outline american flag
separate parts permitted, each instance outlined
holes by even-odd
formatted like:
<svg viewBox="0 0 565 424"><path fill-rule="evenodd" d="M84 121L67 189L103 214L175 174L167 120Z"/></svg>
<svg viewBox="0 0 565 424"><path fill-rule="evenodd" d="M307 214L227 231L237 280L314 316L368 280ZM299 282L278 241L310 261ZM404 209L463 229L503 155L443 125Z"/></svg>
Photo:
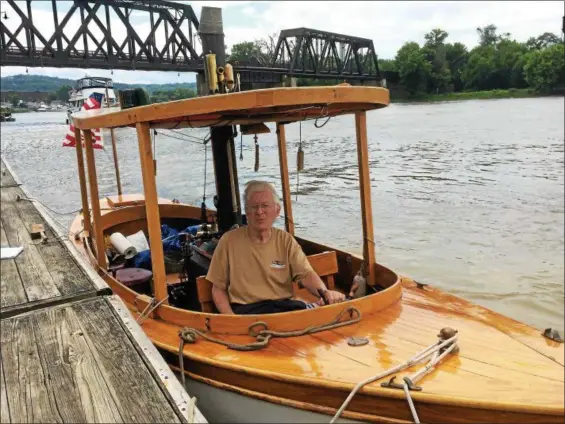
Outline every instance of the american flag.
<svg viewBox="0 0 565 424"><path fill-rule="evenodd" d="M80 110L88 110L100 108L101 106L104 95L103 93L92 93L87 99ZM71 123L63 144L64 147L76 147L75 128L71 120ZM103 145L100 128L92 130L93 139L93 143L92 147L95 149L103 149ZM84 138L82 135L82 143L84 146Z"/></svg>

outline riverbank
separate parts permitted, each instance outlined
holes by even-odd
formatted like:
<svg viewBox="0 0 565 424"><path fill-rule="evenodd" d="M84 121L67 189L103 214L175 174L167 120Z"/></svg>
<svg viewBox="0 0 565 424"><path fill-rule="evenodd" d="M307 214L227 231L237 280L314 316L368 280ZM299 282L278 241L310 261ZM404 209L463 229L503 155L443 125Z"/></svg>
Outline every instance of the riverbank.
<svg viewBox="0 0 565 424"><path fill-rule="evenodd" d="M563 96L565 93L565 89L557 89L550 92L545 91L540 91L529 88L525 89L513 89L502 90L500 89L495 90L449 93L432 95L428 94L409 97L395 98L392 92L391 99L391 103L409 103L432 102L458 101L469 100L503 99L508 98L527 98L553 96Z"/></svg>

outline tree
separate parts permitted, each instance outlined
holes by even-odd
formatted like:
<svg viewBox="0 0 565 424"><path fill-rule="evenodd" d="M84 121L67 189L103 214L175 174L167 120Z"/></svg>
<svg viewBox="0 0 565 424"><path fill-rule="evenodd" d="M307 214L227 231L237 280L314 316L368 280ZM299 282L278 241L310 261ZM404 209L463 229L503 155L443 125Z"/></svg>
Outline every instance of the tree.
<svg viewBox="0 0 565 424"><path fill-rule="evenodd" d="M549 32L545 32L545 33L537 37L530 37L526 43L526 47L530 50L539 50L543 49L552 45L561 43L561 39L555 34Z"/></svg>
<svg viewBox="0 0 565 424"><path fill-rule="evenodd" d="M50 103L56 100L57 100L57 94L54 92L52 92L48 94L47 98L47 102Z"/></svg>
<svg viewBox="0 0 565 424"><path fill-rule="evenodd" d="M466 89L477 90L489 90L497 88L495 76L496 69L495 60L496 50L494 46L490 45L476 47L470 52L468 62L462 74L462 80Z"/></svg>
<svg viewBox="0 0 565 424"><path fill-rule="evenodd" d="M467 64L469 54L466 46L461 43L457 42L452 44L446 44L445 47L446 60L450 69L450 83L454 91L458 92L462 90L464 86L462 78L462 74Z"/></svg>
<svg viewBox="0 0 565 424"><path fill-rule="evenodd" d="M426 42L423 49L424 54L431 67L430 78L429 76L427 91L435 93L449 91L451 91L450 83L451 77L451 71L448 63L446 59L446 50L444 42L448 35L448 33L438 28L436 28L425 35Z"/></svg>
<svg viewBox="0 0 565 424"><path fill-rule="evenodd" d="M56 93L57 99L66 102L69 100L69 92L72 88L71 86L67 85L63 85L58 89Z"/></svg>
<svg viewBox="0 0 565 424"><path fill-rule="evenodd" d="M426 41L425 46L427 47L436 48L443 45L445 40L448 36L448 33L441 29L437 28L430 31L432 32L426 33L424 37Z"/></svg>
<svg viewBox="0 0 565 424"><path fill-rule="evenodd" d="M256 43L251 41L239 43L233 45L231 51L228 56L228 61L232 62L237 61L247 61L253 58L258 58L260 55L260 47Z"/></svg>
<svg viewBox="0 0 565 424"><path fill-rule="evenodd" d="M505 33L501 35L497 35L496 30L497 32L497 27L491 24L481 28L477 28L477 32L479 33L479 46L486 46L493 45L502 40L510 37L510 33Z"/></svg>
<svg viewBox="0 0 565 424"><path fill-rule="evenodd" d="M426 59L422 50L416 42L406 42L399 50L395 58L395 62L401 79L401 83L403 83L411 95L425 91L427 83L431 70L431 65Z"/></svg>
<svg viewBox="0 0 565 424"><path fill-rule="evenodd" d="M495 84L497 88L507 89L512 87L517 88L525 86L525 81L523 75L523 62L520 61L520 58L524 57L527 51L524 45L513 40L503 39L496 44L495 65L496 71L494 76L496 80Z"/></svg>
<svg viewBox="0 0 565 424"><path fill-rule="evenodd" d="M396 72L397 71L397 67L396 63L394 59L378 59L378 63L379 69L381 72L386 71Z"/></svg>
<svg viewBox="0 0 565 424"><path fill-rule="evenodd" d="M524 67L525 78L529 85L537 89L551 89L565 82L565 58L564 60L565 50L564 45L560 43L548 47L542 50L530 52L526 60Z"/></svg>

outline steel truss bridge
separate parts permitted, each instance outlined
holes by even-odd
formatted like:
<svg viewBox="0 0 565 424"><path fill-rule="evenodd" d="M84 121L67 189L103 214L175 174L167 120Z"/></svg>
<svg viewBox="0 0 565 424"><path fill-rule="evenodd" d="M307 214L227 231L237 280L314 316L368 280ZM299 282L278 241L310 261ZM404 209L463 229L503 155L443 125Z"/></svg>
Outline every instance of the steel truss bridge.
<svg viewBox="0 0 565 424"><path fill-rule="evenodd" d="M25 0L25 9L13 0L2 0L0 14L0 65L7 66L83 68L193 72L203 72L203 54L198 33L199 21L190 5L161 0L76 0L68 2ZM280 82L283 76L379 82L383 77L395 82L395 73L380 73L372 40L304 28L281 30L275 49L268 54L243 62L231 61L244 82ZM38 27L38 21L42 24L42 31Z"/></svg>

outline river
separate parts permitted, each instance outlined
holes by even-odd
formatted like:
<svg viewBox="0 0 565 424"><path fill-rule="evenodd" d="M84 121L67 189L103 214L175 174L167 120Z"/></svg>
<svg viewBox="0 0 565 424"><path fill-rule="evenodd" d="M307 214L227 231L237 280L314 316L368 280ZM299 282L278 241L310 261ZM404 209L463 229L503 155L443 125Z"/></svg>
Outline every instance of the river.
<svg viewBox="0 0 565 424"><path fill-rule="evenodd" d="M394 104L385 109L367 113L374 224L377 260L391 269L542 329L552 327L564 331L564 102L562 97L551 98L486 100L424 104ZM312 120L302 124L302 143L305 154L305 169L300 174L297 199L296 153L299 143L299 124L287 125L287 132L294 218L298 235L360 253L362 240L354 121L354 117L338 117L317 129ZM15 114L16 122L1 124L1 153L31 193L58 213L80 209L80 195L76 167L75 149L60 146L67 129L64 112ZM211 154L197 139L185 140L183 133L202 139L207 130L180 130L171 137L164 131L156 135L157 182L159 195L198 205L203 197L204 161L206 155L206 196L209 207L214 189ZM260 169L254 173L254 148L252 136L244 136L241 161L239 136L237 150L240 183L257 178L275 182L280 191L276 137L273 131L259 136ZM124 192L142 192L142 181L134 129L116 130L118 155ZM116 193L110 134L105 132L105 150L95 153L101 195ZM68 226L73 215L54 215L63 226Z"/></svg>

